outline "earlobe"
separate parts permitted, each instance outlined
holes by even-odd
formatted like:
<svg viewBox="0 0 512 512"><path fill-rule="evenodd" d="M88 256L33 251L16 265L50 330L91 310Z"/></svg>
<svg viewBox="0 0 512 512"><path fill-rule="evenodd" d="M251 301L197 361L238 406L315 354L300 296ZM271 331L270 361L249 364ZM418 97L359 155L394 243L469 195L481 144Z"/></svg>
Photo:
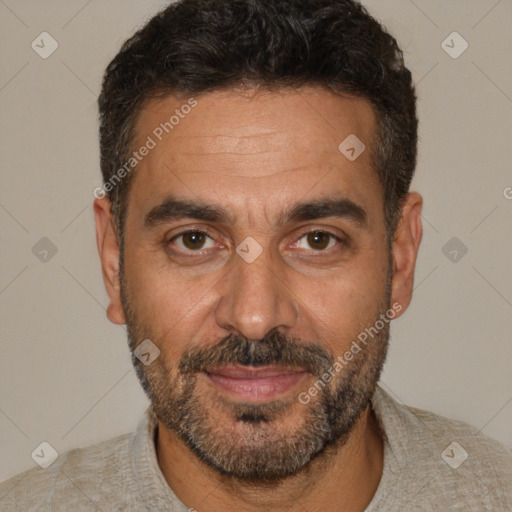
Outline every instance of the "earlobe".
<svg viewBox="0 0 512 512"><path fill-rule="evenodd" d="M423 201L421 195L416 192L411 192L406 197L401 208L401 217L394 234L393 251L393 267L392 290L391 296L392 303L399 303L402 307L399 317L406 310L412 298L415 266L418 252L422 237L422 229L421 214Z"/></svg>
<svg viewBox="0 0 512 512"><path fill-rule="evenodd" d="M121 289L119 279L119 261L120 251L114 222L111 210L111 204L107 197L94 200L94 208L96 227L96 235L98 250L101 262L103 278L105 286L110 302L107 308L107 316L110 321L116 324L125 324L125 317L121 301Z"/></svg>

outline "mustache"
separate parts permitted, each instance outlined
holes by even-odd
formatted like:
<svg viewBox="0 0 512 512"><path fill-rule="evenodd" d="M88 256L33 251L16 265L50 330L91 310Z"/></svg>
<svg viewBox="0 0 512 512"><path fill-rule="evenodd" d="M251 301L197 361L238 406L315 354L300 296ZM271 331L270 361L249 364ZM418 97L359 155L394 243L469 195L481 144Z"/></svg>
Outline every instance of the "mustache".
<svg viewBox="0 0 512 512"><path fill-rule="evenodd" d="M334 356L317 343L306 344L299 340L284 335L276 330L272 330L259 341L251 341L242 336L230 334L214 345L206 347L191 348L180 357L179 369L182 374L188 374L197 372L210 371L219 366L224 365L260 366L271 365L291 367L304 370L319 377L334 365Z"/></svg>

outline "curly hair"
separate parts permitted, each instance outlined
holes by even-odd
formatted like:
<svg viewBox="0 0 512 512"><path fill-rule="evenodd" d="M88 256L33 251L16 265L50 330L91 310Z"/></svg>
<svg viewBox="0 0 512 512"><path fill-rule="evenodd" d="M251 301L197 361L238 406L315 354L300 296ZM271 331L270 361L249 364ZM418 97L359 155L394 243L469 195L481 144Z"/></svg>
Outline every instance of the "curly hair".
<svg viewBox="0 0 512 512"><path fill-rule="evenodd" d="M400 206L409 189L416 163L417 139L416 96L410 72L404 65L402 52L394 38L356 0L181 0L172 4L151 19L125 43L106 69L98 102L100 115L100 155L103 180L106 184L129 157L135 124L143 104L150 99L168 95L185 96L238 87L242 85L275 89L308 85L323 86L336 93L364 98L373 106L377 119L377 139L372 150L372 165L383 187L385 216L388 238L393 234L400 217ZM109 190L109 197L121 242L131 175Z"/></svg>

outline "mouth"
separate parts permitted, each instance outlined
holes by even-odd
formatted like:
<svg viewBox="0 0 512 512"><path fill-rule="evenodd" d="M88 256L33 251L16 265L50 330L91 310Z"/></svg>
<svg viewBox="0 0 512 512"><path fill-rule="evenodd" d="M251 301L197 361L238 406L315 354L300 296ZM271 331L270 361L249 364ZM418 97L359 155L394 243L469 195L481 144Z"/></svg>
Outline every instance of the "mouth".
<svg viewBox="0 0 512 512"><path fill-rule="evenodd" d="M296 387L299 383L308 373L304 370L293 368L287 368L280 366L253 367L245 366L227 366L214 369L210 371L205 371L204 374L215 387L238 399L256 402L274 399L282 395Z"/></svg>

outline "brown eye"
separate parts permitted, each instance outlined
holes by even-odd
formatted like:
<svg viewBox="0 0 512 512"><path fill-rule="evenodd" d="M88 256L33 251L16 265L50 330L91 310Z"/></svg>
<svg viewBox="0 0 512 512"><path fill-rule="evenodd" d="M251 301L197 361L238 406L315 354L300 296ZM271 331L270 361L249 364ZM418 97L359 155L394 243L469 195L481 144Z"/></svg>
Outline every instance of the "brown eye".
<svg viewBox="0 0 512 512"><path fill-rule="evenodd" d="M204 233L198 232L188 232L183 235L183 243L187 248L192 249L199 249L203 246L205 241L205 237Z"/></svg>
<svg viewBox="0 0 512 512"><path fill-rule="evenodd" d="M331 234L319 231L315 231L317 232L312 232L307 234L307 241L310 247L316 250L322 250L328 247L330 242L333 237Z"/></svg>
<svg viewBox="0 0 512 512"><path fill-rule="evenodd" d="M196 251L202 249L210 248L214 246L214 242L212 238L205 233L201 231L188 231L178 235L172 239L171 243L172 242L180 249L187 251Z"/></svg>

